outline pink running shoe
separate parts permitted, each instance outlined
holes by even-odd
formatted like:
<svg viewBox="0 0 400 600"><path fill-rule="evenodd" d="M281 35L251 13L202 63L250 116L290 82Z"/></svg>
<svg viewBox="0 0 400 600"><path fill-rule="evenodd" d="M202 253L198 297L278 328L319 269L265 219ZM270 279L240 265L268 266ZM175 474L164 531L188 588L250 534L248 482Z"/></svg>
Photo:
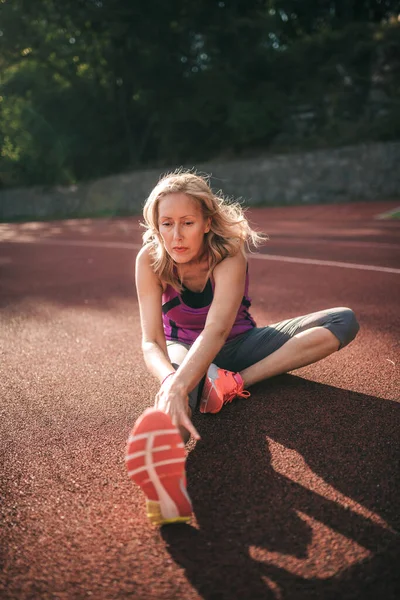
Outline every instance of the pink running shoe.
<svg viewBox="0 0 400 600"><path fill-rule="evenodd" d="M186 489L186 480L185 469L186 453L183 442L178 430L173 424L169 416L162 411L151 408L146 410L136 422L127 443L126 455L125 460L129 476L135 483L141 487L147 498L146 506L147 510L147 515L152 524L159 526L171 523L186 522L190 520L192 512L192 505Z"/></svg>
<svg viewBox="0 0 400 600"><path fill-rule="evenodd" d="M250 393L244 389L244 383L241 374L218 368L215 364L211 364L207 372L200 403L200 413L218 413L224 405L230 402L237 397L246 398L250 396Z"/></svg>

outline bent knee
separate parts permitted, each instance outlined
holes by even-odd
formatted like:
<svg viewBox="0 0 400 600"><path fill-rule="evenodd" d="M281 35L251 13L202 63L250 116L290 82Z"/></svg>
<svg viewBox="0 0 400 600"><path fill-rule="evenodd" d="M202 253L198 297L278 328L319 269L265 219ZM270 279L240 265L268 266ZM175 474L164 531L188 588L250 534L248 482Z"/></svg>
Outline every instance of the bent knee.
<svg viewBox="0 0 400 600"><path fill-rule="evenodd" d="M342 307L339 309L337 309L340 317L340 337L338 336L340 341L340 345L339 349L344 347L354 340L360 328L360 326L353 310L347 307Z"/></svg>

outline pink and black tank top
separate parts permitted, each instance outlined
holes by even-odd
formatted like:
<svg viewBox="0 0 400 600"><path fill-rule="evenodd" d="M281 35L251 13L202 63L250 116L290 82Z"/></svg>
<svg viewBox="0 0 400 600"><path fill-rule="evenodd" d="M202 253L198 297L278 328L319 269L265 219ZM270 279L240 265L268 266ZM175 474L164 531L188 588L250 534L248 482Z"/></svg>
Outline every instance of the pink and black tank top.
<svg viewBox="0 0 400 600"><path fill-rule="evenodd" d="M181 293L177 292L172 286L168 285L162 296L162 317L166 340L179 341L191 345L201 333L204 328L208 312L213 299L214 291L214 282L209 278L203 291L199 293L193 292L184 287ZM248 296L248 287L249 283L248 272L246 272L245 288L244 295L233 326L227 340L230 340L254 327L255 323L249 312L251 300Z"/></svg>

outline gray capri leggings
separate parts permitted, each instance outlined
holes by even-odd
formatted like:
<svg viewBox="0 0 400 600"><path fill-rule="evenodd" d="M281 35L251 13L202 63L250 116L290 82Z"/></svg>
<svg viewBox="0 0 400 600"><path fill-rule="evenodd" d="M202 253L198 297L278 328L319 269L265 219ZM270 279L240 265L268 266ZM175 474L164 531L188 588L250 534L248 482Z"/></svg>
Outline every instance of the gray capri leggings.
<svg viewBox="0 0 400 600"><path fill-rule="evenodd" d="M256 363L273 353L298 333L316 327L323 327L331 331L338 339L340 343L339 350L349 344L357 336L359 325L351 308L339 307L312 313L283 321L263 327L256 327L226 342L213 361L218 367L235 372L241 371ZM190 346L181 342L167 341L167 348L171 362L176 370L183 360ZM189 404L192 410L196 408L203 383L203 380L189 395Z"/></svg>

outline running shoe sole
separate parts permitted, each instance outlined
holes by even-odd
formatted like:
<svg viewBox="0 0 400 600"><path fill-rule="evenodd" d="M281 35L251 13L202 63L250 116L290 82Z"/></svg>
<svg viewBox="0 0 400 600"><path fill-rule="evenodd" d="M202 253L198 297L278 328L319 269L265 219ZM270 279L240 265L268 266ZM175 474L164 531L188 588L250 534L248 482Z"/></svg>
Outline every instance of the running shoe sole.
<svg viewBox="0 0 400 600"><path fill-rule="evenodd" d="M128 439L125 460L129 476L142 490L147 498L147 515L151 523L158 526L171 523L186 522L190 520L192 512L192 505L186 490L186 478L185 471L186 453L183 442L178 430L173 424L169 416L164 412L151 408L145 411L137 421Z"/></svg>

